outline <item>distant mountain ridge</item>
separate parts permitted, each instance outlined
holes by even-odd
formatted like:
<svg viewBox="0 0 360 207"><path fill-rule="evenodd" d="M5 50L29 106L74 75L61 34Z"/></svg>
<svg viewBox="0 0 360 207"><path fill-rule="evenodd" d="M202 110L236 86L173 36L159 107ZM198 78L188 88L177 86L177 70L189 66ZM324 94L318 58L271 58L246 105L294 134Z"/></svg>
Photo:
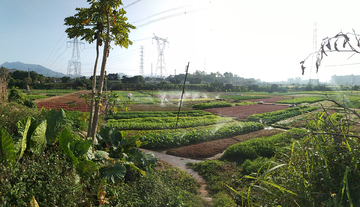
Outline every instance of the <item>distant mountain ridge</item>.
<svg viewBox="0 0 360 207"><path fill-rule="evenodd" d="M43 66L35 64L28 64L24 63L17 61L19 62L6 62L0 65L1 66L2 66L9 69L15 69L23 71L29 71L27 70L34 71L39 74L49 77L62 77L67 75L59 72L56 72Z"/></svg>
<svg viewBox="0 0 360 207"><path fill-rule="evenodd" d="M36 64L28 64L24 63L17 61L19 62L6 62L0 65L0 67L2 66L8 69L14 69L24 71L29 71L27 70L34 71L39 74L43 75L47 77L58 77L60 78L64 76L68 76L66 74L58 72L56 72L43 66ZM122 73L118 73L120 79L125 75L126 77L126 74ZM70 75L71 78L77 78L73 75Z"/></svg>

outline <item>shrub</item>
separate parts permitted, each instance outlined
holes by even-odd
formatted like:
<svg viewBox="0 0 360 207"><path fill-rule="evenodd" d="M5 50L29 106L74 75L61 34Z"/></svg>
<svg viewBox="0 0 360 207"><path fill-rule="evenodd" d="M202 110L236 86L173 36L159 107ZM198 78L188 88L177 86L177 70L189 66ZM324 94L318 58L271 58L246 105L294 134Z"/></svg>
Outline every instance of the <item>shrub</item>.
<svg viewBox="0 0 360 207"><path fill-rule="evenodd" d="M29 108L37 108L37 104L29 99L25 99L23 103L23 104Z"/></svg>
<svg viewBox="0 0 360 207"><path fill-rule="evenodd" d="M203 202L200 197L196 195L198 192L198 185L196 180L189 175L179 169L160 165L158 169L153 169L146 173L146 175L142 177L137 181L128 184L124 183L120 183L108 185L105 187L106 197L114 198L109 201L109 206L204 206Z"/></svg>
<svg viewBox="0 0 360 207"><path fill-rule="evenodd" d="M73 111L66 111L66 117L72 122L72 126L73 130L75 130L86 131L88 127L88 123L83 120L85 119L89 116L89 112Z"/></svg>
<svg viewBox="0 0 360 207"><path fill-rule="evenodd" d="M20 120L26 117L33 117L37 119L41 117L42 116L39 110L34 108L29 108L20 104L13 102L9 103L4 103L0 104L0 129L4 129L10 134L14 135L18 132L17 131L16 123Z"/></svg>
<svg viewBox="0 0 360 207"><path fill-rule="evenodd" d="M0 176L0 204L3 206L27 206L33 196L37 201L39 203L44 206L75 206L77 201L83 196L83 185L78 180L73 172L72 163L68 162L65 155L61 153L59 147L55 145L48 147L41 156L35 156L27 154L22 158L20 163L7 167L0 163L0 167L1 171Z"/></svg>
<svg viewBox="0 0 360 207"><path fill-rule="evenodd" d="M265 157L259 157L253 160L248 159L243 162L242 167L242 174L244 175L254 173L258 173L262 174L263 173L271 166L270 161L271 160Z"/></svg>
<svg viewBox="0 0 360 207"><path fill-rule="evenodd" d="M24 95L23 97L21 90L20 92L17 88L12 88L9 92L8 97L8 101L11 102L23 103L24 99Z"/></svg>
<svg viewBox="0 0 360 207"><path fill-rule="evenodd" d="M221 192L219 193L214 195L214 201L213 199L214 206L225 207L235 207L237 206L235 202L228 194Z"/></svg>
<svg viewBox="0 0 360 207"><path fill-rule="evenodd" d="M345 114L345 117L339 120L339 116L334 115L328 116L319 116L315 117L316 121L307 122L312 127L307 127L312 130L306 133L302 139L293 141L290 147L282 148L284 153L280 153L271 160L276 166L264 173L259 172L250 176L245 175L238 184L241 190L237 192L241 198L239 205L245 203L249 206L255 205L288 206L360 206L360 186L358 160L360 145L358 141L358 137L351 132L352 114ZM256 184L257 188L253 188Z"/></svg>

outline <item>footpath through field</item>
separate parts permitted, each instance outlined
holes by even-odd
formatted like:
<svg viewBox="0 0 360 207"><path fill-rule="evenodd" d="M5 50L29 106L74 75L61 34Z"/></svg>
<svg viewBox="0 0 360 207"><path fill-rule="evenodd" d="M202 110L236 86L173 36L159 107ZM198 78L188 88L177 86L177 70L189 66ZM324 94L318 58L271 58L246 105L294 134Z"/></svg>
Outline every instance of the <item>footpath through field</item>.
<svg viewBox="0 0 360 207"><path fill-rule="evenodd" d="M139 149L143 151L143 152L148 153L152 153L161 161L178 168L183 171L184 171L189 174L200 183L200 187L199 192L200 190L200 195L204 201L210 201L213 199L209 197L208 196L208 192L206 189L206 183L204 179L195 171L191 169L187 168L186 164L190 162L197 163L201 161L191 159L183 158L165 154L158 152L152 151L145 149Z"/></svg>

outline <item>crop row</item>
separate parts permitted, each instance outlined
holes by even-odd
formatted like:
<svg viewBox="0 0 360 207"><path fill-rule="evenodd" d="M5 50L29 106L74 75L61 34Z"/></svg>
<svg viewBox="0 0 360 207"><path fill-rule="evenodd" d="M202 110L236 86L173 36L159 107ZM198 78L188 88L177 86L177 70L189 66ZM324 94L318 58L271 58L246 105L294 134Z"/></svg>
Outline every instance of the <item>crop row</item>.
<svg viewBox="0 0 360 207"><path fill-rule="evenodd" d="M129 111L125 112L120 112L116 114L111 115L107 115L109 119L130 119L137 118L156 117L175 117L178 115L178 111ZM180 117L187 116L191 116L195 117L199 116L212 115L212 113L199 110L192 110L190 111L180 111L179 115Z"/></svg>
<svg viewBox="0 0 360 207"><path fill-rule="evenodd" d="M177 123L177 118L178 117L157 117L139 118L119 120L109 119L107 123L108 127L115 127L120 130L139 130L160 129L172 129L176 128L176 123L178 128L182 128L211 125L219 123L223 123L232 122L233 119L226 117L221 117L214 115L209 115L201 117L180 117Z"/></svg>
<svg viewBox="0 0 360 207"><path fill-rule="evenodd" d="M239 100L257 99L258 99L271 98L267 96L256 96L250 95L252 96L247 95L249 96L239 95L221 95L220 98L228 99Z"/></svg>
<svg viewBox="0 0 360 207"><path fill-rule="evenodd" d="M271 158L275 153L277 148L282 147L286 145L291 143L291 139L297 137L293 134L304 134L308 132L304 129L292 129L288 131L268 137L262 137L253 139L235 144L227 148L222 157L224 159L240 159L244 160L249 159L255 159L259 157L266 157Z"/></svg>
<svg viewBox="0 0 360 207"><path fill-rule="evenodd" d="M139 136L140 141L144 143L144 148L154 149L155 148L163 148L184 146L214 140L222 139L227 138L260 130L264 128L264 125L260 123L249 122L245 122L240 124L236 123L231 125L227 125L219 128L215 127L211 129L205 129L189 131L184 133L184 132L165 133L161 134L149 133L145 135Z"/></svg>
<svg viewBox="0 0 360 207"><path fill-rule="evenodd" d="M321 97L314 97L308 96L310 97L304 97L291 99L278 101L276 103L293 104L309 103L313 103L317 102L322 101L325 99Z"/></svg>
<svg viewBox="0 0 360 207"><path fill-rule="evenodd" d="M232 105L232 104L224 102L211 102L207 103L202 103L196 104L192 106L194 108L204 110L202 109L214 108L231 107Z"/></svg>
<svg viewBox="0 0 360 207"><path fill-rule="evenodd" d="M47 98L49 96L41 95L24 95L25 98L34 100L37 99Z"/></svg>
<svg viewBox="0 0 360 207"><path fill-rule="evenodd" d="M276 111L259 114L255 114L248 117L247 118L248 121L260 122L266 124L272 124L284 119L296 116L302 114L302 111L313 111L317 109L317 107L310 107L303 106L299 107L295 107L283 110Z"/></svg>

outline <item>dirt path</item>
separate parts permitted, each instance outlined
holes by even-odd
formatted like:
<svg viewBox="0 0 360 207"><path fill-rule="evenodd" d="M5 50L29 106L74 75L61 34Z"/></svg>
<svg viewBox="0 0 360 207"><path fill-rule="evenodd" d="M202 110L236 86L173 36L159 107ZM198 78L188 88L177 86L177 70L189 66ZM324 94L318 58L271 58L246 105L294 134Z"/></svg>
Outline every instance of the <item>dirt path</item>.
<svg viewBox="0 0 360 207"><path fill-rule="evenodd" d="M179 157L174 156L165 154L158 152L152 151L145 149L139 149L146 153L150 153L148 152L154 153L155 157L159 158L159 160L166 163L170 165L178 168L183 171L184 171L189 174L195 179L199 182L200 186L199 191L201 196L203 200L210 202L212 201L212 197L208 197L208 192L206 189L206 183L204 179L195 171L191 169L187 168L186 164L190 162L195 163L201 162L198 160L196 160Z"/></svg>

